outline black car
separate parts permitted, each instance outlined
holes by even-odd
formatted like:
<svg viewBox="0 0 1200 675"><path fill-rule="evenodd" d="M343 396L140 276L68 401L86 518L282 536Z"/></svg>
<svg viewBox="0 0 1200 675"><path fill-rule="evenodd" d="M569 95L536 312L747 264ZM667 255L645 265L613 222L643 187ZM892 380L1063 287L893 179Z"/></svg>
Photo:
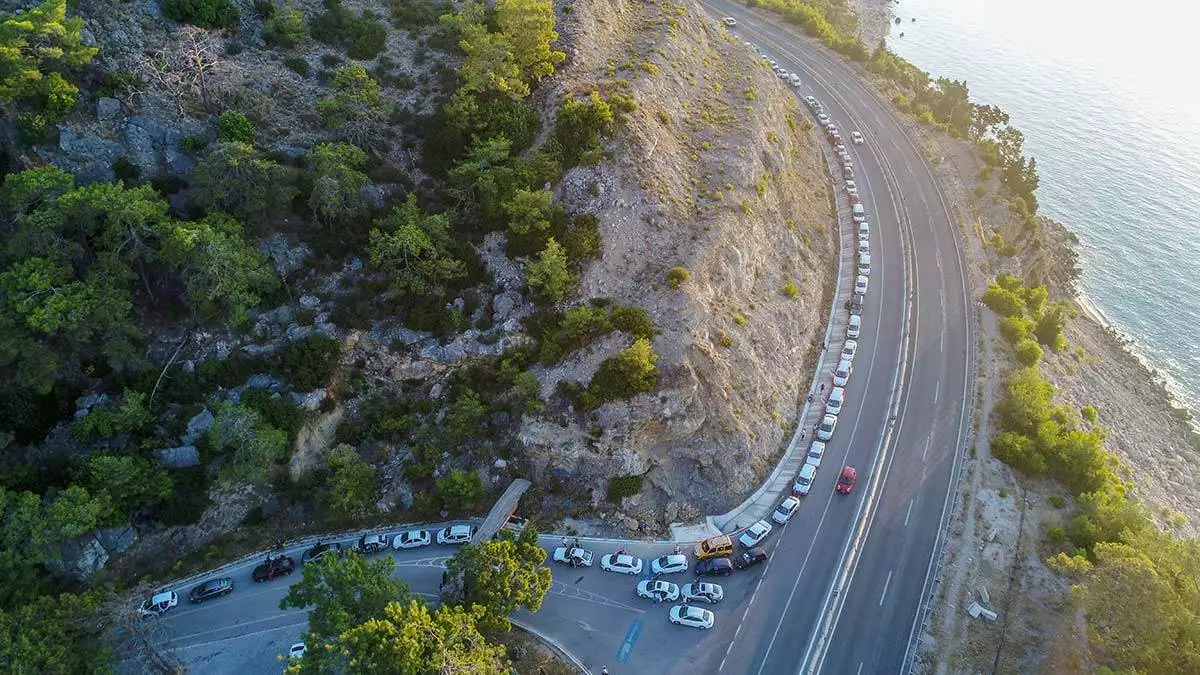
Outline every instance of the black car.
<svg viewBox="0 0 1200 675"><path fill-rule="evenodd" d="M729 558L723 557L702 560L697 562L695 568L695 574L702 576L727 576L733 572L734 567Z"/></svg>
<svg viewBox="0 0 1200 675"><path fill-rule="evenodd" d="M265 562L255 567L252 573L252 577L255 582L261 582L277 578L277 577L290 575L296 569L296 564L293 558L286 556L274 556L268 557Z"/></svg>
<svg viewBox="0 0 1200 675"><path fill-rule="evenodd" d="M852 315L861 315L862 311L862 296L856 293L851 295L851 299L846 302L846 306Z"/></svg>
<svg viewBox="0 0 1200 675"><path fill-rule="evenodd" d="M764 550L756 547L739 553L733 557L733 565L738 569L746 569L766 561L768 557Z"/></svg>
<svg viewBox="0 0 1200 675"><path fill-rule="evenodd" d="M336 555L341 555L343 548L341 544L335 543L324 543L318 541L314 546L303 553L302 558L302 565L314 561L327 554L332 553Z"/></svg>
<svg viewBox="0 0 1200 675"><path fill-rule="evenodd" d="M193 588L189 593L188 597L191 602L198 603L213 598L227 595L233 591L234 587L232 578L220 578L207 581Z"/></svg>

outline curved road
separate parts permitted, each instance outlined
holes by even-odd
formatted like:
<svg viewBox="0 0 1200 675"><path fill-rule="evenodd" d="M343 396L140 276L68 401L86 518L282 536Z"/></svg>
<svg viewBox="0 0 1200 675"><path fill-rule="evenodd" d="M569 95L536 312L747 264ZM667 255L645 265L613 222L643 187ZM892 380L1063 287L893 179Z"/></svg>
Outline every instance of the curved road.
<svg viewBox="0 0 1200 675"><path fill-rule="evenodd" d="M737 17L736 33L803 78L799 94L814 94L843 131L861 130L867 144L850 147L858 185L870 219L873 269L865 302L863 331L840 422L811 492L789 524L776 528L764 546L772 556L768 563L719 581L726 589L726 600L715 607L716 627L707 634L667 624L666 609L634 596L635 579L599 571L555 569L555 583L540 612L514 617L570 650L595 673L605 664L611 672L797 674L801 672L890 673L900 672L919 621L918 612L931 584L933 555L968 432L973 361L970 304L956 228L925 158L906 134L890 105L879 100L841 58L806 38L772 25L777 20L734 3L702 0L711 15ZM151 624L155 641L198 673L267 672L279 667L275 659L305 628L304 610L277 610L288 582L249 583L250 562L217 573L234 576L240 588L233 595L199 606L178 608ZM397 554L398 572L416 592L436 593L441 561L453 551L438 546ZM647 557L671 552L668 544L584 540L598 556L622 547ZM833 491L842 464L858 467L858 485L849 497ZM828 347L840 349L840 335ZM559 543L546 537L547 548Z"/></svg>

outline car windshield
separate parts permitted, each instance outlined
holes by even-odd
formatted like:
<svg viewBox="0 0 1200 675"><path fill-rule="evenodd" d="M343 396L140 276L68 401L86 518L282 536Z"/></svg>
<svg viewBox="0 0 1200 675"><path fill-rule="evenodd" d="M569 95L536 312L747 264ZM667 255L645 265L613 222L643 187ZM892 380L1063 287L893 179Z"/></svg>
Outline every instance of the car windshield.
<svg viewBox="0 0 1200 675"><path fill-rule="evenodd" d="M849 474L843 474L840 479L841 484L848 484L851 482L851 478Z"/></svg>

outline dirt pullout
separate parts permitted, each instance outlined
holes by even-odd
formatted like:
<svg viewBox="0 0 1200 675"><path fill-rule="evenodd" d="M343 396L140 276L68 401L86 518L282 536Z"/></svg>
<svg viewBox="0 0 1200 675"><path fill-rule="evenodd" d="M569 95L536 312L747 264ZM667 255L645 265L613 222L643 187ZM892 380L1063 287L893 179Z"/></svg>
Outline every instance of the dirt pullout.
<svg viewBox="0 0 1200 675"><path fill-rule="evenodd" d="M737 504L769 472L794 421L800 383L808 381L815 349L819 347L836 267L832 198L818 138L790 89L694 2L577 1L560 19L570 55L553 90L542 94L548 107L565 95L627 91L638 106L624 124L609 160L568 172L558 195L570 209L599 215L603 242L601 258L584 269L579 300L598 297L644 308L662 330L652 345L661 358L659 390L584 415L548 407L554 417L527 418L521 434L537 473L571 478L602 496L609 477L634 473L645 477L643 494L624 503L625 510L657 526ZM666 284L666 271L680 265L689 271L688 279L676 289ZM570 359L554 372L580 373L572 359L585 357L595 362L594 349ZM625 344L613 343L609 357Z"/></svg>

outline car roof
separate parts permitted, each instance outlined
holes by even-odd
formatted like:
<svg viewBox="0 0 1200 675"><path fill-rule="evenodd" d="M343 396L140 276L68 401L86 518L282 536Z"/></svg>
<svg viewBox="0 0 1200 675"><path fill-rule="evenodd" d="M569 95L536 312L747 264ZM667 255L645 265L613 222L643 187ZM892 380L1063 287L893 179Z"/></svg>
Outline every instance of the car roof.
<svg viewBox="0 0 1200 675"><path fill-rule="evenodd" d="M692 617L700 619L704 619L708 613L705 609L691 605L687 605L684 609L686 615Z"/></svg>
<svg viewBox="0 0 1200 675"><path fill-rule="evenodd" d="M470 525L458 524L460 525L452 525L448 528L450 532L456 534L464 532L469 532Z"/></svg>
<svg viewBox="0 0 1200 675"><path fill-rule="evenodd" d="M843 477L851 477L856 476L856 471L854 467L849 466L845 466L842 470L841 475Z"/></svg>
<svg viewBox="0 0 1200 675"><path fill-rule="evenodd" d="M157 604L171 600L175 595L173 591L167 591L156 594L150 600L151 604Z"/></svg>
<svg viewBox="0 0 1200 675"><path fill-rule="evenodd" d="M799 475L811 479L815 475L816 467L812 464L806 464L802 466Z"/></svg>

